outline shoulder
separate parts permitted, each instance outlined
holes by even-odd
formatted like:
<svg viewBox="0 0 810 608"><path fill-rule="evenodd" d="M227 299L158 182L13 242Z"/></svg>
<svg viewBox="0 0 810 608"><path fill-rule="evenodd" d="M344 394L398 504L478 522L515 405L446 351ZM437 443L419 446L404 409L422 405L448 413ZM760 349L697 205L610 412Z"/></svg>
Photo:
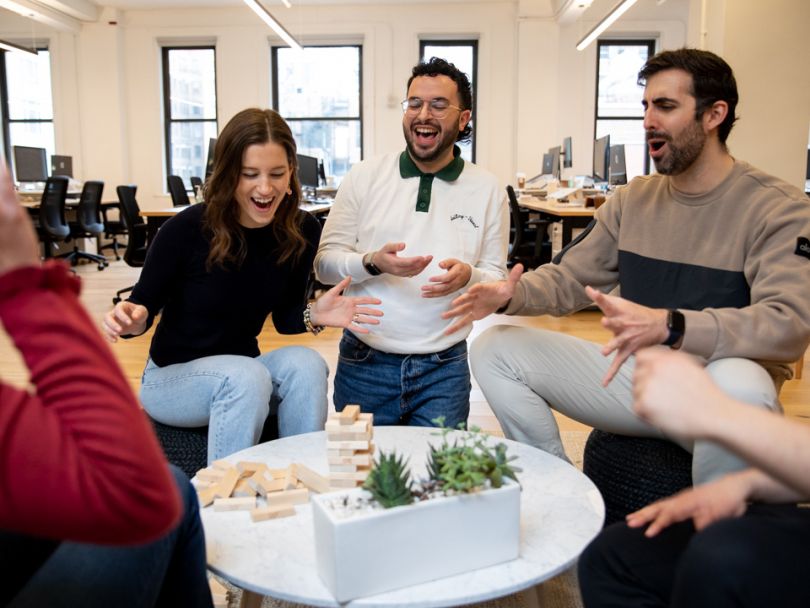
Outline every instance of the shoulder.
<svg viewBox="0 0 810 608"><path fill-rule="evenodd" d="M318 243L322 229L321 223L315 216L308 212L303 210L299 210L299 220L304 237L308 241Z"/></svg>
<svg viewBox="0 0 810 608"><path fill-rule="evenodd" d="M499 184L498 179L493 173L488 170L483 168L476 164L465 160L464 163L464 168L459 178L461 180L467 180L474 181L478 184L499 189Z"/></svg>
<svg viewBox="0 0 810 608"><path fill-rule="evenodd" d="M390 172L396 169L398 175L398 167L399 157L401 153L397 152L371 157L353 165L346 177L350 179L363 179L361 178L376 176L382 173Z"/></svg>
<svg viewBox="0 0 810 608"><path fill-rule="evenodd" d="M745 187L759 189L764 193L776 199L799 201L805 205L807 202L807 197L801 190L782 179L767 173L744 161L735 161L741 180L745 183Z"/></svg>
<svg viewBox="0 0 810 608"><path fill-rule="evenodd" d="M198 230L203 223L205 207L204 204L194 204L180 210L177 214L172 217L161 227L161 231L167 228L173 231L187 230L191 229Z"/></svg>

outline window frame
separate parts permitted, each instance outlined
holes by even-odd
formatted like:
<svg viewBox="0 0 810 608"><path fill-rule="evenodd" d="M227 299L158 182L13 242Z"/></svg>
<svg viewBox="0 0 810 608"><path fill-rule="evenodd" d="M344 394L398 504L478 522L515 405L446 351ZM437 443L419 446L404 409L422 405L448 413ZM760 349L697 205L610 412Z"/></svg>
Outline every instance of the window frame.
<svg viewBox="0 0 810 608"><path fill-rule="evenodd" d="M304 45L303 48L356 48L358 52L358 116L317 116L291 117L284 116L279 107L279 81L278 54L279 50L289 48L285 45L272 44L271 49L271 66L272 108L279 112L287 123L326 122L358 121L360 129L359 141L360 145L360 160L364 160L364 139L365 131L364 108L364 96L363 43L338 43L324 42Z"/></svg>
<svg viewBox="0 0 810 608"><path fill-rule="evenodd" d="M637 120L643 123L644 117L626 116L617 116L605 115L603 116L599 114L599 97L600 63L601 49L606 46L643 46L647 47L649 57L654 56L657 40L652 38L597 38L596 53L594 104L593 139L596 140L597 130L597 123L601 120L622 120L626 121ZM651 160L648 152L644 156L644 175L649 175L651 168Z"/></svg>
<svg viewBox="0 0 810 608"><path fill-rule="evenodd" d="M430 58L425 58L424 54L426 46L471 46L473 55L472 94L473 105L470 119L473 123L473 129L470 142L471 158L471 162L476 163L477 135L478 130L477 113L478 87L479 47L479 39L434 39L426 38L419 41L419 61L421 62Z"/></svg>
<svg viewBox="0 0 810 608"><path fill-rule="evenodd" d="M9 98L7 74L6 58L11 51L0 50L1 55L0 66L0 119L2 122L2 129L0 129L0 136L2 136L2 141L3 153L7 162L10 166L12 157L11 128L12 124L22 124L26 123L31 124L50 123L54 131L54 139L55 141L55 127L53 101L53 84L51 59L49 55L49 67L51 78L51 119L11 119L9 109ZM50 52L48 46L41 43L34 48L38 53L42 51ZM54 149L56 149L56 143L54 140Z"/></svg>
<svg viewBox="0 0 810 608"><path fill-rule="evenodd" d="M166 171L164 185L168 191L167 179L169 175L174 175L172 164L172 147L171 132L173 124L188 123L209 123L213 121L217 133L219 123L216 50L215 44L206 44L202 45L161 45L162 85L164 131L164 145L165 163L164 167ZM213 51L214 83L215 98L214 102L215 118L191 118L173 119L171 113L171 80L169 66L169 57L172 50L209 50ZM207 150L207 141L201 142L203 150ZM187 187L186 192L192 192L192 187ZM205 179L204 175L200 177Z"/></svg>

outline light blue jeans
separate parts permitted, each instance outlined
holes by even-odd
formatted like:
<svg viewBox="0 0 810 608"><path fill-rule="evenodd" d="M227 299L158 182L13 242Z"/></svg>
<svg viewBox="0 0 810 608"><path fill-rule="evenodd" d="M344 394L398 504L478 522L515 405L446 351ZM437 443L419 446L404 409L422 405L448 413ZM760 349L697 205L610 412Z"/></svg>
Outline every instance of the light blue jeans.
<svg viewBox="0 0 810 608"><path fill-rule="evenodd" d="M269 413L277 413L280 437L323 430L327 412L327 391L328 365L316 351L302 346L290 346L277 349L254 358L235 355L222 355L205 357L188 362L159 367L149 358L143 374L140 395L143 406L150 416L163 424L180 427L198 427L208 425L208 458L210 462L251 446L259 440L264 423ZM271 397L274 393L273 406L277 404L277 411L271 412Z"/></svg>

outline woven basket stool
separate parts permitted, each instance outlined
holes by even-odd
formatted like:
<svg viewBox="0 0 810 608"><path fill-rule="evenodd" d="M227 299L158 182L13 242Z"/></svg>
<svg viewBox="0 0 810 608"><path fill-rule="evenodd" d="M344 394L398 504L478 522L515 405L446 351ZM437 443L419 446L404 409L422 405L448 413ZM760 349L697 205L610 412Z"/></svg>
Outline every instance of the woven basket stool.
<svg viewBox="0 0 810 608"><path fill-rule="evenodd" d="M197 471L207 466L208 426L189 428L185 428L166 425L149 418L168 461L183 470L191 479ZM278 421L276 415L269 415L266 420L259 443L266 442L278 438Z"/></svg>
<svg viewBox="0 0 810 608"><path fill-rule="evenodd" d="M626 515L641 508L658 499L669 496L692 485L691 465L693 456L676 444L665 440L618 435L594 429L589 435L584 451L583 471L595 484L603 496L606 510L605 526L624 519Z"/></svg>

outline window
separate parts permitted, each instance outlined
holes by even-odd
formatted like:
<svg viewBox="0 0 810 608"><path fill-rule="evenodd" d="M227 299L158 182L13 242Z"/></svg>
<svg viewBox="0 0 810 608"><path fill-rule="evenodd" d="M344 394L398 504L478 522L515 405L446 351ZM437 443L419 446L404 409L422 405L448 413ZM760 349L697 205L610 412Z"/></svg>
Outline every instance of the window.
<svg viewBox="0 0 810 608"><path fill-rule="evenodd" d="M655 40L599 40L597 48L597 73L595 139L609 134L611 145L625 144L627 179L650 172L650 160L646 150L642 108L643 88L638 85L638 72L649 57L654 54Z"/></svg>
<svg viewBox="0 0 810 608"><path fill-rule="evenodd" d="M362 47L358 45L337 46L306 46L301 53L287 47L272 47L273 106L291 127L299 153L319 158L324 164L325 174L340 178L346 174L352 165L362 159L362 72L361 67Z"/></svg>
<svg viewBox="0 0 810 608"><path fill-rule="evenodd" d="M420 53L421 61L426 61L433 57L439 57L453 64L460 70L466 74L470 80L473 94L473 107L471 119L473 130L472 136L469 142L459 143L462 153L462 157L471 162L475 162L476 121L477 75L478 40L454 40L450 41L432 40L427 41L423 40L420 43Z"/></svg>
<svg viewBox="0 0 810 608"><path fill-rule="evenodd" d="M50 65L50 55L47 49L39 49L36 56L27 53L0 51L0 99L3 124L3 145L6 157L12 159L11 148L16 145L45 148L49 156L55 153L55 146Z"/></svg>
<svg viewBox="0 0 810 608"><path fill-rule="evenodd" d="M215 48L211 47L182 47L178 48L164 47L162 51L166 158L167 175L177 175L182 178L187 190L191 190L190 177L205 177L206 152L209 139L217 136Z"/></svg>

